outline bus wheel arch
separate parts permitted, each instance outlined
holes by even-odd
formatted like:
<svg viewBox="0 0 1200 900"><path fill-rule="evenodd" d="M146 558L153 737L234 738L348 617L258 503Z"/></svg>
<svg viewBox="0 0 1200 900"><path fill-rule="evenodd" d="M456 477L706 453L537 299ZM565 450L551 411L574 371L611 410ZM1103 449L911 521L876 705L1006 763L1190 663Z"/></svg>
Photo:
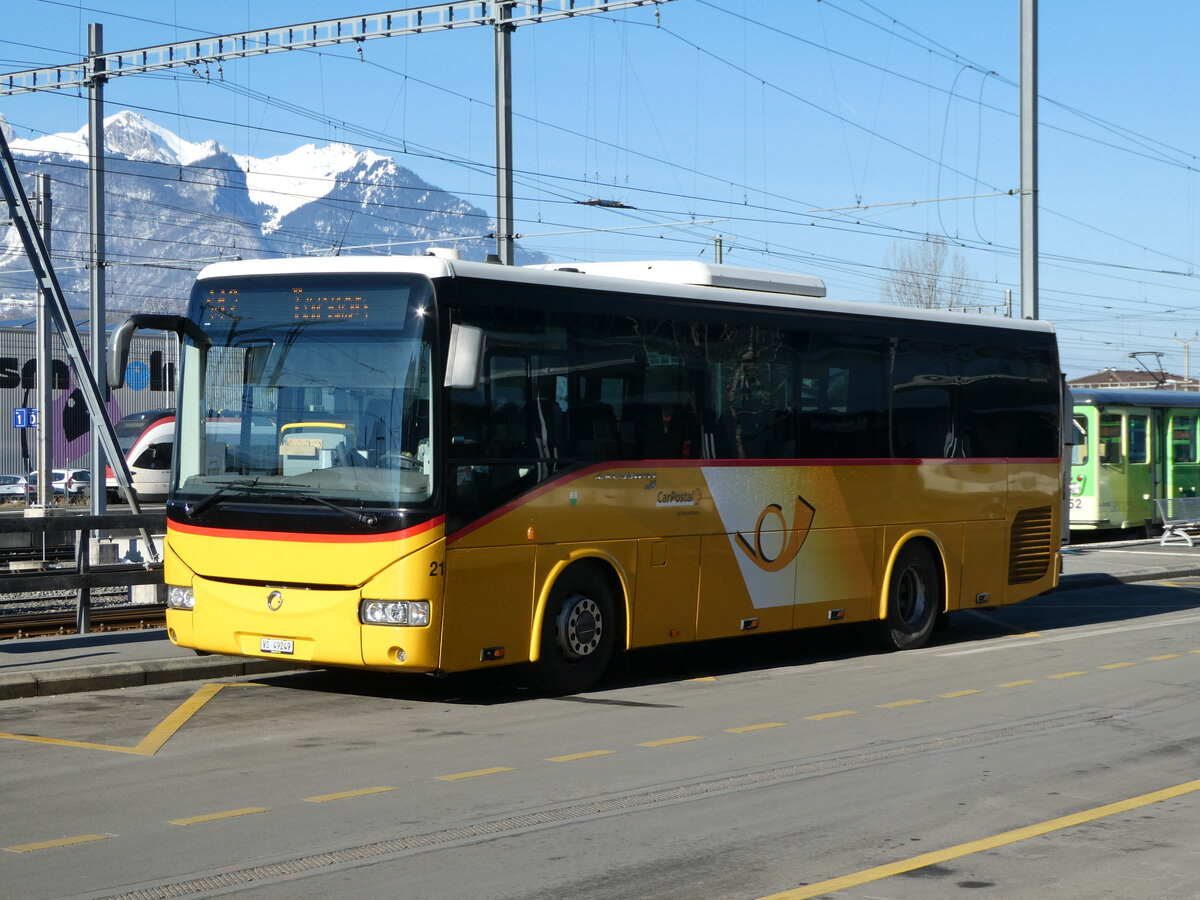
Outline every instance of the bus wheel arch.
<svg viewBox="0 0 1200 900"><path fill-rule="evenodd" d="M946 609L947 583L944 556L938 543L930 536L914 536L897 544L887 569L878 630L879 641L886 650L916 649L926 644Z"/></svg>
<svg viewBox="0 0 1200 900"><path fill-rule="evenodd" d="M604 673L618 649L623 649L626 614L622 584L616 570L605 560L594 557L584 557L565 564L555 572L540 604L533 634L536 645L530 654L537 689L558 693L575 693L591 687Z"/></svg>

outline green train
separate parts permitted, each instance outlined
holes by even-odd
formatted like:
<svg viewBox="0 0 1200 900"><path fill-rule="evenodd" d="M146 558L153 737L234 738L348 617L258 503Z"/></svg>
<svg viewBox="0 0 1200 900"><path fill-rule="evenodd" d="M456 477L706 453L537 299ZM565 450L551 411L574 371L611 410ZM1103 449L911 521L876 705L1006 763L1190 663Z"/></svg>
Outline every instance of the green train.
<svg viewBox="0 0 1200 900"><path fill-rule="evenodd" d="M1200 421L1200 393L1179 391L1072 389L1074 443L1069 478L1069 527L1073 531L1146 528L1148 532L1159 520L1154 499L1197 496L1200 491L1200 443L1197 438Z"/></svg>

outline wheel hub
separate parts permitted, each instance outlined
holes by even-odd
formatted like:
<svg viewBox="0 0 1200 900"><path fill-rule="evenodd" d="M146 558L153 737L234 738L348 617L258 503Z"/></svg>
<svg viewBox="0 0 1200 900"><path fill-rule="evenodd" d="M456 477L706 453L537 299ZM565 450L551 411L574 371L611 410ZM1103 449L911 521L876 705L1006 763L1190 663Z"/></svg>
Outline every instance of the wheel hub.
<svg viewBox="0 0 1200 900"><path fill-rule="evenodd" d="M581 659L593 654L600 645L604 627L601 611L597 604L590 598L580 594L574 594L565 601L558 617L556 632L559 647L568 658Z"/></svg>
<svg viewBox="0 0 1200 900"><path fill-rule="evenodd" d="M905 624L912 625L920 621L923 617L927 601L927 593L925 583L919 571L914 567L910 567L901 574L898 585L898 609L901 619Z"/></svg>

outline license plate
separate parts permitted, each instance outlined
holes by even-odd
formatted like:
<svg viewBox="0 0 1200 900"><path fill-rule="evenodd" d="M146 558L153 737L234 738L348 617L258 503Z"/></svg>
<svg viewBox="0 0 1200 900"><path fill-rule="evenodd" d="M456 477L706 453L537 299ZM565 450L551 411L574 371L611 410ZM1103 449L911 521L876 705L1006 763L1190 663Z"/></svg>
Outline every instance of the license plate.
<svg viewBox="0 0 1200 900"><path fill-rule="evenodd" d="M266 653L290 655L294 653L294 641L290 639L266 638L260 638L260 651Z"/></svg>

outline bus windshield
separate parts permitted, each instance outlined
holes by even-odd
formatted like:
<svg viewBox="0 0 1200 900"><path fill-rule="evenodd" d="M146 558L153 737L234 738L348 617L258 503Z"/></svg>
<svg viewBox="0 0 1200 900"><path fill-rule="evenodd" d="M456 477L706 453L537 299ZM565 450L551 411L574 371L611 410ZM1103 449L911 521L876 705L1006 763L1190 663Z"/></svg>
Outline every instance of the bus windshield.
<svg viewBox="0 0 1200 900"><path fill-rule="evenodd" d="M430 437L430 376L433 305L431 284L419 276L298 276L202 280L193 291L190 313L212 343L184 342L181 378L178 462L171 495L188 503L228 500L273 503L330 502L360 507L401 508L424 502L432 496L434 467Z"/></svg>

